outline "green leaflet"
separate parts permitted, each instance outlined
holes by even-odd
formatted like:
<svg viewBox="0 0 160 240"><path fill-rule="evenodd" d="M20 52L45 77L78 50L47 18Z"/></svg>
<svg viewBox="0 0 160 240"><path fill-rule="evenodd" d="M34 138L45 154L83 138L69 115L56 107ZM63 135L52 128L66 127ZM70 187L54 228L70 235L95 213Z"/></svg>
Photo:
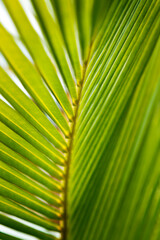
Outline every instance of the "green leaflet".
<svg viewBox="0 0 160 240"><path fill-rule="evenodd" d="M115 81L118 81L117 78L119 77L119 83L121 79L119 76L121 70L130 54L134 58L137 51L141 45L143 40L148 33L148 28L152 24L151 19L154 19L158 11L158 9L156 13L157 6L154 2L146 13L148 6L149 8L149 1L148 4L143 10L144 4L143 2L136 10L134 4L130 7L132 11L136 11L132 19L131 20L131 16L128 23L127 21L125 27L129 26L124 33L124 35L121 34L122 38L120 39L119 44L115 47L113 52L109 52L113 47L111 44L111 48L107 48L107 53L103 61L104 67L97 71L96 74L97 74L92 83L94 84L92 87L90 83L91 88L95 87L95 82L98 77L100 78L99 83L95 91L91 91L92 95L88 102L84 96L83 102L85 103L87 102L86 106L83 106L83 110L80 117L84 119L80 130L78 131L83 132L82 127L86 126L88 120L93 112L91 108L88 107L92 104L93 99L96 97L97 105L97 111L99 110L98 106L102 103L108 94ZM108 59L106 57L110 57L110 54L112 54L112 58L108 63ZM146 21L149 16L152 18L146 23ZM131 14L130 8L126 15ZM134 49L133 47L137 40L137 45ZM92 117L93 119L97 113L96 111ZM143 28L143 34L139 35ZM107 86L107 91L104 92L104 90ZM122 47L125 42L125 46L123 49ZM101 73L102 71L103 75L97 75ZM89 88L88 87L87 91L91 90ZM130 61L133 61L130 57ZM103 69L105 66L105 72ZM155 11L153 11L153 6L154 8ZM140 16L137 18L138 14ZM111 92L110 95L114 93ZM141 36L141 39L138 37ZM85 97L88 94L86 93ZM158 32L157 35L158 37Z"/></svg>
<svg viewBox="0 0 160 240"><path fill-rule="evenodd" d="M0 146L1 160L2 161L11 166L12 166L21 172L28 175L30 177L46 187L47 187L52 191L62 192L62 188L59 184L59 182L55 181L56 180L50 178L50 176L47 176L49 175L45 173L35 165L28 161L28 159L23 158L23 157L9 148L5 145L1 143L0 142ZM62 178L62 176L57 174L55 174L55 177L59 179L60 178Z"/></svg>
<svg viewBox="0 0 160 240"><path fill-rule="evenodd" d="M10 167L6 164L4 162L0 162L0 167L1 171L0 173L0 177L6 180L7 181L9 181L19 187L39 197L43 199L49 203L58 207L61 206L61 200L59 196L55 194L54 194L50 191L49 191L44 187L36 182L27 177L21 173Z"/></svg>
<svg viewBox="0 0 160 240"><path fill-rule="evenodd" d="M59 219L60 217L58 211L50 207L49 207L35 197L34 197L26 192L17 187L10 183L2 179L0 179L0 187L1 195L12 200L30 208L50 218L55 219Z"/></svg>
<svg viewBox="0 0 160 240"><path fill-rule="evenodd" d="M56 11L57 17L59 21L65 41L67 46L68 52L71 58L73 66L75 70L75 73L77 81L80 81L82 77L82 62L80 48L79 35L77 23L75 8L74 2L72 2L69 0L66 1L62 0L52 0L51 3L52 3L54 8Z"/></svg>
<svg viewBox="0 0 160 240"><path fill-rule="evenodd" d="M17 134L2 123L0 123L1 136L1 140L4 144L8 145L10 144L12 145L12 149L16 151L24 156L30 160L34 163L37 164L51 174L51 175L58 171L61 172L61 170L57 165L52 163L46 156L41 153L35 148L25 140L22 138ZM55 158L55 162L62 163L59 159Z"/></svg>
<svg viewBox="0 0 160 240"><path fill-rule="evenodd" d="M0 214L0 220L1 224L5 225L6 226L14 229L18 231L38 237L42 239L51 240L55 239L54 238L53 236L42 232L43 231L39 231L26 225L11 218L3 214ZM4 236L2 235L4 234L0 235L0 236Z"/></svg>
<svg viewBox="0 0 160 240"><path fill-rule="evenodd" d="M18 47L14 41L9 33L4 29L2 25L0 27L0 35L2 36L0 39L1 50L4 55L20 78L21 81L24 86L28 91L31 95L37 102L40 106L58 125L67 136L69 133L69 128L67 123L60 110L54 101L45 87L41 78L34 66L31 63L23 54ZM14 55L14 58L11 57Z"/></svg>
<svg viewBox="0 0 160 240"><path fill-rule="evenodd" d="M20 240L20 238L14 237L13 237L10 235L4 233L0 233L0 235L1 239L6 240ZM21 240L23 240L22 238Z"/></svg>
<svg viewBox="0 0 160 240"><path fill-rule="evenodd" d="M117 1L112 2L114 3L113 6L111 5L112 1L107 1L103 0L99 1L100 0L95 0L93 3L93 9L91 14L92 14L91 24L92 26L92 30L91 34L93 43L97 35L101 29L101 28L103 25L103 21L106 21L106 18L108 18L109 12L111 8L116 7L117 7Z"/></svg>
<svg viewBox="0 0 160 240"><path fill-rule="evenodd" d="M25 220L27 220L31 222L39 225L43 227L45 227L50 230L55 230L59 231L60 230L58 225L39 216L34 213L32 213L28 210L26 210L22 207L19 206L11 201L7 200L4 198L0 196L0 206L2 210L6 213L8 213L12 212L12 215L19 217Z"/></svg>
<svg viewBox="0 0 160 240"><path fill-rule="evenodd" d="M82 57L84 62L87 61L88 56L91 42L91 28L92 12L94 0L83 0L81 1L75 0L76 10L79 27L80 35L81 45Z"/></svg>
<svg viewBox="0 0 160 240"><path fill-rule="evenodd" d="M140 194L142 187L146 188L145 182L150 181L150 189L153 189L153 197L158 195L158 187L157 182L160 176L159 168L158 167L160 163L159 160L158 148L159 144L159 133L155 135L154 131L159 128L159 109L156 113L156 118L157 125L154 126L152 143L154 141L154 148L152 144L152 150L147 152L147 148L143 148L148 156L140 161L138 156L137 158L138 151L141 152L143 141L145 142L144 135L154 113L154 107L158 100L159 102L160 82L159 62L156 60L160 52L160 41L157 41L157 45L152 56L151 60L147 66L147 70L140 80L140 84L131 107L130 108L130 115L128 115L128 126L125 122L124 128L123 141L121 138L121 144L117 143L114 148L114 141L110 143L106 144L106 150L95 155L96 159L95 163L90 162L88 166L82 169L85 180L85 185L83 181L82 175L78 174L77 169L73 168L74 173L77 173L76 177L72 176L71 183L73 184L71 193L72 201L70 208L72 219L70 219L70 224L73 224L71 231L76 239L80 238L86 239L95 237L98 239L117 239L117 237L121 239L136 239L135 234L139 235L139 223L138 218L144 214L147 209L150 199L152 192L145 190L147 194L143 198ZM132 232L133 236L131 235L130 226L126 227L125 235L121 235L124 226L124 222L128 216L128 210L132 211L131 204L136 204L139 200L140 207L144 209L139 215L130 219L130 224L136 221ZM76 199L73 199L73 194L77 195L76 191L78 186L77 182L75 181L79 176L79 184L82 183L81 192ZM159 195L152 215L156 214L154 218L158 215L159 209ZM147 230L143 229L139 238L137 239L150 239L147 235ZM133 186L129 181L137 167L139 172L134 175ZM91 194L91 188L98 192L96 197L93 202L94 195ZM107 149L111 144L112 148L112 153L108 152L109 158L107 155ZM83 230L81 236L76 234L80 232L79 228L86 229L84 235ZM96 173L94 164L99 164L99 171ZM133 199L133 192L138 191L138 186L140 192ZM153 164L155 167L155 173L147 172L153 170ZM82 216L82 208L84 209L84 213L88 212L88 216L86 214ZM136 161L136 160L141 162L135 167ZM127 195L127 186L131 189ZM130 137L127 138L127 135L131 130ZM145 205L140 202L144 198ZM144 168L143 161L146 163L146 168ZM136 176L140 174L142 180ZM98 191L100 185L102 187L100 192ZM137 210L133 208L133 213L137 212ZM148 218L148 225L149 223L152 218ZM149 74L153 75L152 81ZM104 157L98 156L102 153ZM122 174L123 164L125 166ZM90 189L90 191L86 191L85 188ZM140 223L144 224L142 218ZM97 227L93 229L93 224ZM158 239L157 234L154 239ZM101 166L105 169L103 172ZM106 219L102 222L100 219ZM153 229L150 229L149 235ZM133 105L135 109L131 109ZM131 152L128 156L127 152ZM145 180L150 177L150 180ZM79 207L77 210L77 203ZM76 225L78 220L79 224ZM101 161L104 163L101 165ZM75 211L73 208L75 205ZM88 221L88 217L91 219ZM122 216L124 219L122 222ZM117 222L117 217L119 218Z"/></svg>
<svg viewBox="0 0 160 240"><path fill-rule="evenodd" d="M67 56L67 52L65 48L64 40L63 40L61 31L60 31L59 27L56 23L48 10L44 0L40 2L36 0L33 0L32 2L36 10L39 20L40 23L52 50L53 53L63 75L68 87L72 100L73 104L75 104L77 100L77 93L76 89L74 76L71 71L69 64L69 56Z"/></svg>
<svg viewBox="0 0 160 240"><path fill-rule="evenodd" d="M0 113L0 117L1 121L5 123L9 127L25 139L36 148L41 151L48 156L54 161L55 161L55 158L59 158L62 159L64 158L62 154L56 149L43 137L40 134L32 125L27 122L25 118L24 118L17 112L2 101L0 101L1 107Z"/></svg>
<svg viewBox="0 0 160 240"><path fill-rule="evenodd" d="M18 112L19 112L32 124L54 144L56 145L54 146L61 147L62 148L64 144L66 144L63 138L57 130L47 119L42 113L36 105L19 89L4 71L0 67L1 85L1 92L4 97L13 105ZM7 86L10 86L10 89L7 88ZM15 99L15 95L16 93L16 97Z"/></svg>
<svg viewBox="0 0 160 240"><path fill-rule="evenodd" d="M35 62L46 82L50 88L52 92L53 92L65 111L70 119L71 119L73 115L73 111L65 93L63 89L60 81L57 75L56 70L53 64L47 55L40 40L40 39L32 27L25 14L18 0L17 0L13 2L7 1L5 1L7 8L11 14L23 39L32 55Z"/></svg>
<svg viewBox="0 0 160 240"><path fill-rule="evenodd" d="M142 31L142 39L139 38L139 43L141 44L143 43L142 47L140 48L141 45L138 46L138 42L136 46L135 46L133 54L130 53L130 58L126 64L121 60L119 68L117 68L115 73L119 74L118 77L113 75L107 76L101 88L103 94L99 95L100 91L99 92L95 99L94 97L95 104L98 99L98 104L96 104L96 108L94 112L90 118L90 112L88 111L89 118L87 118L87 122L85 126L83 133L81 127L77 130L81 132L81 136L77 135L77 146L75 146L75 152L78 157L83 161L83 168L77 172L80 174L85 168L83 158L87 151L87 158L89 159L91 155L93 156L92 150L95 149L95 154L99 153L99 151L103 152L103 150L99 148L101 145L99 142L98 137L99 135L102 139L101 140L102 143L104 138L106 142L113 130L116 123L116 118L118 121L117 115L120 114L124 107L124 103L126 102L130 95L131 91L134 87L136 83L136 79L141 75L141 68L138 73L138 67L133 67L131 72L131 61L133 64L137 53L138 61L139 66L145 66L145 62L147 58L146 54L150 54L150 51L144 51L144 45L147 50L148 46L142 41L145 36ZM154 41L156 41L158 37L158 21L154 28L152 35L148 35L150 47L151 51L152 51L151 47ZM148 33L148 29L147 25L143 32L146 34ZM124 67L123 72L119 72L123 65L125 64L125 69ZM110 83L104 92L105 86L110 80ZM132 79L128 83L126 75ZM101 118L101 113L105 112L103 118ZM107 90L109 87L110 93L108 96ZM88 144L86 148L85 142L85 138ZM93 106L93 102L90 109L92 112ZM83 134L83 142L80 140ZM106 120L107 126L103 124ZM153 16L157 16L155 11ZM76 179L78 176L75 171ZM85 114L84 121L87 116ZM111 109L113 103L113 110ZM81 155L81 148L83 153ZM155 4L155 10L157 7ZM101 99L97 98L101 96ZM107 105L110 107L107 109ZM76 163L76 169L78 166ZM119 95L119 100L117 99ZM103 136L101 135L103 131ZM112 69L115 71L115 68ZM141 52L137 52L141 50ZM98 136L96 135L98 132ZM95 135L97 136L95 139ZM80 163L80 159L78 162ZM102 125L99 124L102 123ZM97 148L94 147L97 146Z"/></svg>

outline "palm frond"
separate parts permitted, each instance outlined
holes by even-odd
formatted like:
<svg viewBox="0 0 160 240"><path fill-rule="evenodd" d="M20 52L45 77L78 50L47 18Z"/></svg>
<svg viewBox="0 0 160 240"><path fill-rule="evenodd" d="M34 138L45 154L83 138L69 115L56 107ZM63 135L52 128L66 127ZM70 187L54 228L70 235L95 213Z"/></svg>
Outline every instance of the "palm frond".
<svg viewBox="0 0 160 240"><path fill-rule="evenodd" d="M160 190L159 186L160 176L160 95L160 0L125 0L121 1L73 0L31 0L30 16L24 7L25 3L19 0L2 0L0 8L7 10L19 34L18 41L4 25L3 20L0 24L0 52L6 62L6 66L0 66L0 89L2 97L0 101L0 134L1 138L0 149L0 225L7 227L0 234L0 239L42 239L49 240L53 239L72 240L160 240ZM40 35L33 23L33 18L40 30Z"/></svg>

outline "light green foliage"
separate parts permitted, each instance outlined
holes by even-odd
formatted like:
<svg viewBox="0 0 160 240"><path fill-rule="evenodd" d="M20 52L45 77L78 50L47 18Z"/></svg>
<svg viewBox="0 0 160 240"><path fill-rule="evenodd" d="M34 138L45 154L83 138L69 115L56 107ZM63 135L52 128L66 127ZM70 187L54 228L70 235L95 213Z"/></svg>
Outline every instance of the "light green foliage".
<svg viewBox="0 0 160 240"><path fill-rule="evenodd" d="M0 226L4 226L24 234L21 238L16 233L3 230L0 234L0 239L4 240L30 238L49 240L53 239L70 240L160 240L160 234L160 0L115 0L111 1L99 0L31 0L32 11L29 13L34 17L42 35L40 35L20 0L2 0L15 25L19 34L19 42L26 47L27 55L19 45L16 38L0 23L0 51L7 62L4 68L0 66L0 92L3 97L0 102ZM16 74L23 87L15 79ZM27 93L22 90L24 86Z"/></svg>

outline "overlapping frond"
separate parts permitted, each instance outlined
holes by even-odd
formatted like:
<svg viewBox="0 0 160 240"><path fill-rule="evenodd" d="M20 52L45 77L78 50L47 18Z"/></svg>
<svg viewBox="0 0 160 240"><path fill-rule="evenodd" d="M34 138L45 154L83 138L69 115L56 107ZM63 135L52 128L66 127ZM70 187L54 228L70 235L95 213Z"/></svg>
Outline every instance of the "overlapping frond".
<svg viewBox="0 0 160 240"><path fill-rule="evenodd" d="M94 240L158 240L160 236L160 190L159 186L160 176L160 64L160 0L107 1L87 0L31 0L31 18L24 7L24 2L19 0L3 0L2 9L6 8L11 17L19 35L17 40L4 25L0 22L0 50L3 60L0 69L0 89L2 96L0 103L0 132L1 136L0 151L0 224L8 229L14 230L13 234L2 228L0 239L31 239ZM40 35L33 23L33 17L40 30Z"/></svg>

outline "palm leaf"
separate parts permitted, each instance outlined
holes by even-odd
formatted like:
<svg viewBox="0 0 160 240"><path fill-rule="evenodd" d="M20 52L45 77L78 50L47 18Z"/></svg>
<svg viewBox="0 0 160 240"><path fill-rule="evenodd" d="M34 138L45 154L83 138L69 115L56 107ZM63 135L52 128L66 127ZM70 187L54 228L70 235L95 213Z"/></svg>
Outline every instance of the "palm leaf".
<svg viewBox="0 0 160 240"><path fill-rule="evenodd" d="M17 32L13 33L3 20L0 24L0 50L1 54L0 81L1 98L0 103L0 132L1 136L0 151L0 222L1 226L0 239L24 239L101 240L160 240L160 190L159 186L160 176L160 60L160 0L106 1L72 0L44 0L36 1L4 0L0 4L0 11L7 11Z"/></svg>

